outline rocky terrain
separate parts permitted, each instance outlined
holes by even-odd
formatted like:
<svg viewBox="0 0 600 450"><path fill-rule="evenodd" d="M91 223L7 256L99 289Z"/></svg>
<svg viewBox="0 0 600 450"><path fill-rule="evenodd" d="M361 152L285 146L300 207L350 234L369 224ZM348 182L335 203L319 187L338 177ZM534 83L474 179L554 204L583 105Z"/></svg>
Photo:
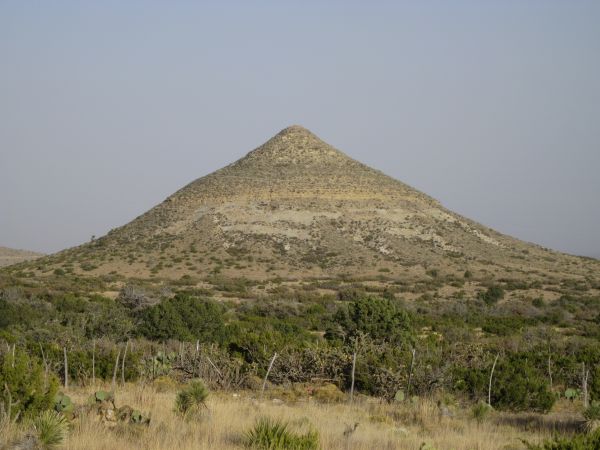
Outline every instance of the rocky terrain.
<svg viewBox="0 0 600 450"><path fill-rule="evenodd" d="M598 275L600 264L597 260L569 256L506 236L447 210L438 201L380 172L352 159L300 126L290 126L238 161L187 185L141 216L95 241L40 260L37 268L41 273L55 270L94 275L114 273L138 277L152 276L177 279L184 275L195 276L214 274L255 279L325 277L345 275L357 276L398 275L420 277L431 273L462 275L468 271L479 277L584 277Z"/></svg>

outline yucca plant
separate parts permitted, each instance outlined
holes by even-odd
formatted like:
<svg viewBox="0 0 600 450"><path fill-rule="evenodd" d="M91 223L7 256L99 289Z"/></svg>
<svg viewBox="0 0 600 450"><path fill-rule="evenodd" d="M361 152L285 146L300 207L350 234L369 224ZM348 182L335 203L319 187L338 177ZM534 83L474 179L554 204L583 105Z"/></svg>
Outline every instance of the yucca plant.
<svg viewBox="0 0 600 450"><path fill-rule="evenodd" d="M38 415L33 421L33 427L35 432L35 436L43 449L52 449L60 445L66 439L69 429L69 422L63 415L55 411L47 410Z"/></svg>
<svg viewBox="0 0 600 450"><path fill-rule="evenodd" d="M245 433L245 443L247 447L256 449L267 450L317 450L319 447L319 439L317 431L310 431L302 435L289 430L288 423L264 417L258 419L252 428Z"/></svg>
<svg viewBox="0 0 600 450"><path fill-rule="evenodd" d="M201 407L207 408L205 401L209 393L202 381L198 380L192 380L185 388L179 391L176 398L175 407L176 411L182 415L186 415L193 411L197 411Z"/></svg>

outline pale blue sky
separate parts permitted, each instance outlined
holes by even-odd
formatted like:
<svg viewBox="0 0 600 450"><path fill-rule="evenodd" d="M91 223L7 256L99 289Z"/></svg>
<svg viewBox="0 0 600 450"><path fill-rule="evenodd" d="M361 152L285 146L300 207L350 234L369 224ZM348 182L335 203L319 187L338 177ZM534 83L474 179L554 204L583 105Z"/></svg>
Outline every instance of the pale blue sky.
<svg viewBox="0 0 600 450"><path fill-rule="evenodd" d="M600 255L600 1L569 0L362 2L338 1L266 2L118 1L5 1L0 1L0 245L50 252L78 244L131 220L185 184L240 157L289 124L302 124L344 152L439 199L446 207L512 236L575 254Z"/></svg>

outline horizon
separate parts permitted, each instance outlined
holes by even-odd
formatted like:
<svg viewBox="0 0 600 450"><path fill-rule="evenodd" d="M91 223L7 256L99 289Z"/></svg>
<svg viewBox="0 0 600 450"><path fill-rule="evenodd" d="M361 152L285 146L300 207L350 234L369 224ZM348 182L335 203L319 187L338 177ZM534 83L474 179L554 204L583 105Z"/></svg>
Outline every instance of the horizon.
<svg viewBox="0 0 600 450"><path fill-rule="evenodd" d="M296 5L260 2L252 6L235 3L199 6L176 1L168 8L161 5L111 2L87 5L68 2L31 6L16 1L0 4L0 53L4 67L0 74L0 205L0 246L51 253L86 242L132 220L190 182L239 159L288 125L298 123L347 155L435 198L446 208L504 234L569 254L600 258L599 176L600 58L600 4L589 1L565 2L470 2L365 6L357 2Z"/></svg>

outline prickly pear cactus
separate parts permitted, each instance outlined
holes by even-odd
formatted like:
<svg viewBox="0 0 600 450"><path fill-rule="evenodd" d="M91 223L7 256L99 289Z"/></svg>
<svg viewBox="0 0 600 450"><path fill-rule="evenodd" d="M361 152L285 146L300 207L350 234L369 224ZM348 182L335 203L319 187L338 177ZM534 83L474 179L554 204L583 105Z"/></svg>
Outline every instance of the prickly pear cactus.
<svg viewBox="0 0 600 450"><path fill-rule="evenodd" d="M565 390L564 394L565 398L571 401L573 401L577 398L579 397L579 390L577 389L569 388Z"/></svg>
<svg viewBox="0 0 600 450"><path fill-rule="evenodd" d="M112 399L112 395L110 392L102 391L98 391L94 394L96 401L107 401Z"/></svg>
<svg viewBox="0 0 600 450"><path fill-rule="evenodd" d="M397 390L394 396L394 401L399 402L403 402L405 399L405 395L403 390Z"/></svg>
<svg viewBox="0 0 600 450"><path fill-rule="evenodd" d="M54 399L54 410L65 415L71 415L74 409L74 404L69 396L61 392L59 392Z"/></svg>
<svg viewBox="0 0 600 450"><path fill-rule="evenodd" d="M141 411L137 410L134 410L131 415L130 422L131 423L137 425L149 425L150 421L149 417L144 415Z"/></svg>

